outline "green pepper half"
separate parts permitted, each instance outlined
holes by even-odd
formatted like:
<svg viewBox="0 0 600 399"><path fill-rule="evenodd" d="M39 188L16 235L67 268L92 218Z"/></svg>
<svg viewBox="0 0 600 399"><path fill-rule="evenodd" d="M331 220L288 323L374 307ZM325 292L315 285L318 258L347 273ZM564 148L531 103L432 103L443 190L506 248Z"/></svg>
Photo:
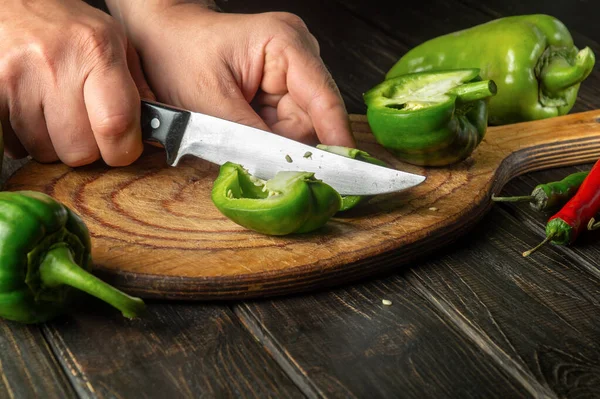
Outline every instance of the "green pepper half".
<svg viewBox="0 0 600 399"><path fill-rule="evenodd" d="M319 144L316 147L320 149L350 158L386 167L388 166L386 163L372 156L367 152L355 148L339 146L331 146ZM343 212L353 208L371 196L349 195L343 195L341 206L338 212Z"/></svg>
<svg viewBox="0 0 600 399"><path fill-rule="evenodd" d="M144 310L145 305L141 299L132 297L116 289L89 273L92 265L90 236L87 227L77 215L64 205L45 194L33 191L20 191L16 192L0 192L0 317L18 322L27 323L43 322L67 311L77 292L73 287L102 299L118 309L127 317L134 317Z"/></svg>
<svg viewBox="0 0 600 399"><path fill-rule="evenodd" d="M387 72L386 79L392 78L414 72L444 70L458 68L480 68L481 79L492 79L498 86L498 95L489 101L489 124L498 125L546 118L569 113L576 100L580 84L591 72L595 63L595 57L589 46L579 51L575 46L569 31L561 21L549 15L535 14L501 18L463 30L431 39L410 50Z"/></svg>
<svg viewBox="0 0 600 399"><path fill-rule="evenodd" d="M495 83L490 80L483 81L478 77L479 69L459 69L434 72L423 72L404 75L383 81L364 94L364 100L367 106L367 119L374 136L381 145L393 152L398 159L412 164L428 166L442 166L458 162L467 158L483 139L487 128L487 100L496 93Z"/></svg>
<svg viewBox="0 0 600 399"><path fill-rule="evenodd" d="M341 198L339 193L330 186L315 178L313 173L288 171L280 172L272 179L265 181L252 176L241 165L230 162L221 165L219 174L214 183L211 195L211 199L220 212L234 222L244 227L257 232L269 235L285 235L293 233L303 233L312 231L322 227L341 207Z"/></svg>

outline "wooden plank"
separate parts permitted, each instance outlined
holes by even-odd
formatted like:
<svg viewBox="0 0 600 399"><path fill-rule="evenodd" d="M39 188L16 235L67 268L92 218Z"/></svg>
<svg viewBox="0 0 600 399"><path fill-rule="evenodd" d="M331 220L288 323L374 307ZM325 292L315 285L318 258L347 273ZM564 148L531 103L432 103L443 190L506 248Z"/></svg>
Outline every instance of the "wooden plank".
<svg viewBox="0 0 600 399"><path fill-rule="evenodd" d="M600 230L592 232L585 232L579 237L575 243L568 246L555 246L559 253L562 253L571 257L591 274L596 276L600 275L600 271L598 261L600 258ZM500 195L506 196L519 195L523 193L529 194L532 188L539 184L560 180L572 173L580 171L586 171L590 170L593 164L586 164L575 167L557 168L549 170L532 173L514 180L511 184L507 185ZM553 213L549 213L536 211L526 204L506 203L500 205L515 218L519 223L537 233L541 240L544 236L544 230L548 219ZM531 256L544 256L547 250L544 248L539 251L542 252ZM551 250L550 254L555 253Z"/></svg>
<svg viewBox="0 0 600 399"><path fill-rule="evenodd" d="M300 296L268 301L247 302L237 307L237 313L245 324L270 351L292 378L305 386L309 397L377 398L396 397L401 394L402 398L468 398L483 397L488 398L525 397L545 394L552 398L552 393L524 374L518 372L508 373L496 364L451 324L440 316L434 307L399 276L307 296ZM391 300L391 306L383 305L382 299Z"/></svg>
<svg viewBox="0 0 600 399"><path fill-rule="evenodd" d="M522 245L536 243L539 236L521 227L506 214L495 210L492 215L481 223L478 230L469 235L440 261L414 265L408 275L411 285L390 286L402 281L402 275L325 294L274 301L263 301L246 305L238 312L265 340L290 368L295 366L297 375L314 383L313 388L316 393L328 393L327 388L360 396L365 392L385 395L386 388L420 396L423 391L412 391L397 381L391 382L385 379L393 366L407 366L404 348L428 348L422 341L417 345L391 346L389 359L380 358L372 365L360 356L371 353L363 342L373 343L375 332L396 329L385 338L393 342L403 332L411 313L404 308L381 324L373 316L376 302L382 297L409 291L412 285L428 300L421 302L395 297L391 298L394 304L418 303L420 309L434 307L459 330L461 338L467 337L533 393L554 396L553 389L561 395L578 394L594 396L597 377L597 328L584 314L596 315L595 298L569 316L564 314L577 307L578 300L595 295L596 282L588 280L589 275L584 268L571 268L567 282L561 285L564 269L563 257L547 261L551 266L536 264L537 272L533 278L520 255L508 240L517 237ZM388 9L373 7L366 1L354 9L355 14L368 20L370 11L380 9L389 23L386 32L411 32L405 37L398 33L394 48L373 46L366 54L376 57L405 50L399 41L415 36L412 28L421 29L423 35L444 26L459 29L458 24L486 19L484 14L471 13L473 20L450 8L432 19L416 18L413 9L426 16L426 5ZM343 23L332 21L332 25L353 26L351 36L372 38L376 29L363 29L363 25L339 12L337 16ZM431 369L442 370L450 364L462 364L444 352L444 357L438 358L442 364L430 363ZM319 39L322 32L318 25L310 22L318 18L307 11L300 13ZM371 68L365 77L374 83L377 68ZM470 346L454 343L446 345L449 351ZM569 298L569 281L574 283L575 298ZM372 382L370 372L377 367L379 380ZM412 369L413 383L422 370ZM418 323L428 319L422 313L415 317ZM410 375L406 369L396 374L397 378ZM380 28L379 19L370 19L371 25ZM432 327L425 330L435 335L440 329ZM584 345L583 356L579 356L578 345ZM324 53L333 51L326 41ZM561 332L565 329L568 340L564 342ZM369 63L362 63L360 68L370 68ZM366 387L356 385L367 380ZM524 280L530 285L520 287ZM335 63L329 67L336 72ZM565 304L560 300L567 295ZM507 279L505 270L511 271ZM369 365L359 369L356 365Z"/></svg>
<svg viewBox="0 0 600 399"><path fill-rule="evenodd" d="M576 260L553 248L548 248L541 254L527 258L521 256L522 250L536 244L541 238L496 207L469 236L465 237L450 251L406 273L409 281L440 310L459 325L465 325L465 331L473 330L486 341L491 342L543 385L553 390L560 397L593 397L600 394L600 345L600 324L596 322L600 315L600 276L592 274Z"/></svg>
<svg viewBox="0 0 600 399"><path fill-rule="evenodd" d="M48 323L44 328L48 339L80 397L89 398L186 398L209 397L251 397L258 398L303 397L301 393L267 353L249 335L226 306L189 304L183 303L172 304L152 303L145 317L130 321L105 306L90 300L86 305L72 315Z"/></svg>
<svg viewBox="0 0 600 399"><path fill-rule="evenodd" d="M76 395L60 365L56 360L39 327L24 325L0 319L0 398L45 398L52 399L75 398Z"/></svg>

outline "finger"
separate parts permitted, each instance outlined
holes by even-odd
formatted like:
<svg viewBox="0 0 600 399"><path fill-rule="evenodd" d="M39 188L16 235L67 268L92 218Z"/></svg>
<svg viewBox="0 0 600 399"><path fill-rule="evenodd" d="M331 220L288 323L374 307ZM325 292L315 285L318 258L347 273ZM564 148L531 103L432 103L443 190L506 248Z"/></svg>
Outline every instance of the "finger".
<svg viewBox="0 0 600 399"><path fill-rule="evenodd" d="M288 90L298 105L308 113L319 139L323 144L356 147L350 128L349 118L339 91L332 78L320 58L315 57L306 52L294 50L290 54L290 59L287 77Z"/></svg>
<svg viewBox="0 0 600 399"><path fill-rule="evenodd" d="M282 94L276 94L268 93L261 91L258 92L254 100L257 104L262 105L270 106L276 108L278 104L286 93L288 92L286 92Z"/></svg>
<svg viewBox="0 0 600 399"><path fill-rule="evenodd" d="M319 143L311 118L301 107L297 105L290 94L283 96L277 106L277 121L271 126L273 131L281 135L310 145L314 145Z"/></svg>
<svg viewBox="0 0 600 399"><path fill-rule="evenodd" d="M18 139L13 130L8 120L2 118L1 125L2 133L3 137L4 151L6 155L13 159L20 159L26 157L28 153Z"/></svg>
<svg viewBox="0 0 600 399"><path fill-rule="evenodd" d="M85 105L79 89L68 87L53 93L44 104L44 113L49 137L59 159L64 163L72 167L76 167L89 164L100 159L100 153L93 134Z"/></svg>
<svg viewBox="0 0 600 399"><path fill-rule="evenodd" d="M270 130L266 123L261 118L251 106L233 79L224 78L224 80L210 84L203 85L203 89L195 91L191 103L194 109L193 110L234 122L264 130ZM176 105L183 106L181 103Z"/></svg>
<svg viewBox="0 0 600 399"><path fill-rule="evenodd" d="M263 120L271 130L273 130L273 126L279 121L277 115L277 109L276 107L268 106L263 106L258 109L257 113Z"/></svg>
<svg viewBox="0 0 600 399"><path fill-rule="evenodd" d="M128 41L127 50L127 62L130 73L137 88L140 96L140 98L148 100L157 100L149 85L145 77L138 54L132 44Z"/></svg>
<svg viewBox="0 0 600 399"><path fill-rule="evenodd" d="M128 165L134 161L141 155L143 148L141 137L140 116L140 95L132 77L123 62L115 61L112 65L92 70L85 81L83 90L85 105L93 134L103 160L110 166L121 166Z"/></svg>
<svg viewBox="0 0 600 399"><path fill-rule="evenodd" d="M5 154L14 159L19 159L27 156L27 152L22 145L16 136L14 132L10 123L9 116L8 106L4 104L0 104L0 128L2 131L4 150Z"/></svg>
<svg viewBox="0 0 600 399"><path fill-rule="evenodd" d="M45 121L41 104L36 99L32 90L23 90L16 100L11 102L7 110L8 121L3 116L3 126L4 142L7 152L11 157L16 159L25 157L29 154L34 159L40 162L53 162L58 159L49 137Z"/></svg>
<svg viewBox="0 0 600 399"><path fill-rule="evenodd" d="M259 91L256 95L251 104L253 108L264 121L272 131L274 125L279 121L277 113L277 107L279 103L283 97L283 95L266 93Z"/></svg>

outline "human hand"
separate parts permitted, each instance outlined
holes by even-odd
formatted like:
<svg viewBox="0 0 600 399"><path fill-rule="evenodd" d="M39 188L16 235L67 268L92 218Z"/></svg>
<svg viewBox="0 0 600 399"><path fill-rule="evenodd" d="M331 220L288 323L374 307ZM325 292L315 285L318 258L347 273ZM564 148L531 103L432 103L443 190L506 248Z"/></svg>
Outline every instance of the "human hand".
<svg viewBox="0 0 600 399"><path fill-rule="evenodd" d="M274 132L299 141L311 144L319 142L331 145L355 146L344 104L335 83L320 58L318 44L301 19L290 13L234 14L220 13L210 10L205 6L183 2L158 9L133 1L108 0L108 4L114 16L118 14L140 54L146 76L159 101Z"/></svg>
<svg viewBox="0 0 600 399"><path fill-rule="evenodd" d="M3 2L0 12L0 119L2 123L7 154L15 158L29 154L40 162L62 161L71 167L88 164L102 157L107 164L117 166L132 163L142 152L140 121L140 91L145 98L154 98L144 79L134 48L129 46L121 25L107 14L90 6L79 0L43 0L33 1L9 0Z"/></svg>

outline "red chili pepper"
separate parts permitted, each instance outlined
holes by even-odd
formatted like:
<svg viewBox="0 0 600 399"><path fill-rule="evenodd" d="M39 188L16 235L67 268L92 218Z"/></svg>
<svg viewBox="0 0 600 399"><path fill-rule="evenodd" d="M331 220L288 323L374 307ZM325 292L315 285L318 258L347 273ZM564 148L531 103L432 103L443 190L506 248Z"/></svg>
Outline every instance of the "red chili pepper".
<svg viewBox="0 0 600 399"><path fill-rule="evenodd" d="M532 249L523 253L523 257L529 255L550 241L559 245L566 245L574 242L580 233L587 228L592 228L594 217L600 210L600 160L595 164L575 195L564 206L561 210L550 218L546 226L546 238L538 245Z"/></svg>

